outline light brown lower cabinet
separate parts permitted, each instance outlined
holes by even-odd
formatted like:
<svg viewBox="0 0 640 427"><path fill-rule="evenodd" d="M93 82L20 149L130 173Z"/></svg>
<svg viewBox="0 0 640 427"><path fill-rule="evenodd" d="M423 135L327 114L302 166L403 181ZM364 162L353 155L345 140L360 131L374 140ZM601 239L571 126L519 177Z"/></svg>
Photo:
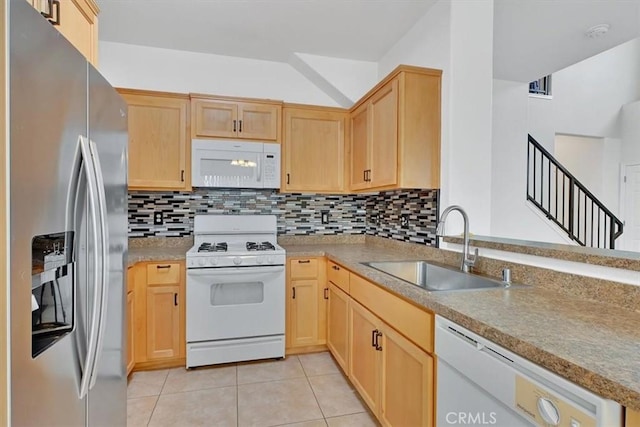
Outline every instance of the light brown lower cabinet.
<svg viewBox="0 0 640 427"><path fill-rule="evenodd" d="M318 348L326 345L327 331L327 306L328 290L326 286L326 280L325 261L323 257L299 258L293 257L288 259L287 278L286 329L286 342L287 354L296 353Z"/></svg>
<svg viewBox="0 0 640 427"><path fill-rule="evenodd" d="M147 359L150 360L166 358L175 358L180 357L181 346L180 337L180 308L178 304L178 297L180 293L180 286L176 285L168 286L148 286L147 291Z"/></svg>
<svg viewBox="0 0 640 427"><path fill-rule="evenodd" d="M127 358L126 368L127 370L127 375L132 371L135 364L135 355L134 332L134 325L133 321L135 314L135 305L134 292L132 291L127 293L126 305L127 325L127 352L126 350Z"/></svg>
<svg viewBox="0 0 640 427"><path fill-rule="evenodd" d="M626 416L625 427L640 427L640 413L639 411L635 411L627 408L626 411Z"/></svg>
<svg viewBox="0 0 640 427"><path fill-rule="evenodd" d="M433 426L434 388L433 358L358 303L352 300L350 304L351 343L350 348L351 356L349 374L351 381L365 402L384 426L425 426L429 427Z"/></svg>
<svg viewBox="0 0 640 427"><path fill-rule="evenodd" d="M349 296L332 282L328 282L328 314L327 337L327 345L334 357L345 373L349 371Z"/></svg>
<svg viewBox="0 0 640 427"><path fill-rule="evenodd" d="M172 262L142 262L129 269L129 280L134 282L133 298L128 310L133 321L132 337L133 343L133 370L177 366L184 365L186 352L185 333L186 318L185 305L185 261Z"/></svg>

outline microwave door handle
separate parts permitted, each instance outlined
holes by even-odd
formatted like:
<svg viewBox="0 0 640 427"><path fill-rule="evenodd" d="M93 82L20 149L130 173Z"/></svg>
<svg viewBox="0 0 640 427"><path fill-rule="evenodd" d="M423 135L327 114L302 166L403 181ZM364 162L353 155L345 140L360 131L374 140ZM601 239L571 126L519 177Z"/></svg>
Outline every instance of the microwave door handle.
<svg viewBox="0 0 640 427"><path fill-rule="evenodd" d="M98 331L100 319L99 307L101 306L101 298L102 294L97 286L101 279L101 271L98 267L101 263L101 254L96 246L93 252L94 263L93 278L93 283L95 288L94 295L93 309L88 347L84 362L79 394L80 399L84 398L88 393L93 365L97 351L97 347ZM87 191L92 223L92 229L90 232L92 240L97 243L100 237L99 207L97 197L97 185L95 172L89 149L88 140L81 135L79 138L80 151L82 156L82 168L85 173L87 184Z"/></svg>
<svg viewBox="0 0 640 427"><path fill-rule="evenodd" d="M97 187L97 192L100 238L100 251L95 250L100 254L102 259L100 275L100 288L99 325L97 330L96 347L96 351L92 362L92 366L89 389L94 387L97 377L97 368L103 346L107 306L107 289L109 269L109 252L106 197L104 179L98 154L96 145L93 141L89 140L89 149L94 170Z"/></svg>
<svg viewBox="0 0 640 427"><path fill-rule="evenodd" d="M261 165L263 160L264 162L264 155L263 153L262 157L258 156L257 169L257 182L261 182L261 176L262 170Z"/></svg>

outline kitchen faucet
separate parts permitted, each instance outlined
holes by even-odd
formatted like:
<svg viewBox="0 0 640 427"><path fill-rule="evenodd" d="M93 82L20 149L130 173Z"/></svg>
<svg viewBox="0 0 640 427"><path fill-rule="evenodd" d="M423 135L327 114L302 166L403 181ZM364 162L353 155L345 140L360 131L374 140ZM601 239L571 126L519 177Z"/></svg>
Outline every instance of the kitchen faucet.
<svg viewBox="0 0 640 427"><path fill-rule="evenodd" d="M436 231L436 236L444 236L445 222L447 217L451 211L456 210L462 215L464 223L464 238L463 251L461 265L461 270L464 272L470 272L470 270L475 264L476 259L478 255L478 249L476 248L473 256L469 252L469 234L468 217L463 208L457 205L453 205L446 208L443 212L437 226Z"/></svg>

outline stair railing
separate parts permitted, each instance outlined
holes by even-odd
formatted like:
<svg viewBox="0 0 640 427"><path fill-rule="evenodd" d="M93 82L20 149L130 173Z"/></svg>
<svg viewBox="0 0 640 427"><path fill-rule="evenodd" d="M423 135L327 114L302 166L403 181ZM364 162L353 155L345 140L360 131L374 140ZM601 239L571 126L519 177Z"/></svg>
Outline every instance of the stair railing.
<svg viewBox="0 0 640 427"><path fill-rule="evenodd" d="M623 223L573 175L539 143L532 136L528 134L527 167L527 199L545 214L547 218L564 230L571 239L583 246L602 248L615 249L615 241L623 232Z"/></svg>

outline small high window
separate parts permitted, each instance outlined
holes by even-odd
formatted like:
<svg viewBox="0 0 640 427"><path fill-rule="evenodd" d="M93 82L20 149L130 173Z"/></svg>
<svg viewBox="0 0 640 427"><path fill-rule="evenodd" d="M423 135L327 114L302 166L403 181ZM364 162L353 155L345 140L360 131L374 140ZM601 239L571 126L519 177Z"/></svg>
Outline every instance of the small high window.
<svg viewBox="0 0 640 427"><path fill-rule="evenodd" d="M537 80L530 82L529 87L529 94L535 95L550 96L552 95L551 90L551 74L541 78Z"/></svg>

